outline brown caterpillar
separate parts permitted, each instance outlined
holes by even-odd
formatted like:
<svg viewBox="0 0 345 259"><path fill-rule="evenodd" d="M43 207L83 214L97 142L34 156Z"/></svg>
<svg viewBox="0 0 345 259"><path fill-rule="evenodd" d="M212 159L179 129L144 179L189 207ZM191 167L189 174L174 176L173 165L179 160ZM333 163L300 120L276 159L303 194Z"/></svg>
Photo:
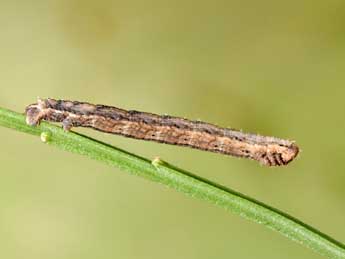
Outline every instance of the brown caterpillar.
<svg viewBox="0 0 345 259"><path fill-rule="evenodd" d="M68 131L73 127L89 127L100 131L137 139L148 140L175 145L186 146L197 149L257 160L263 165L272 166L277 166L286 165L298 155L299 150L298 146L291 141L277 138L246 133L232 129L219 127L212 124L199 121L193 121L182 118L163 115L163 116L149 113L130 110L129 111L110 106L100 105L96 105L84 102L61 100L49 99L38 99L37 103L26 106L26 122L30 125L35 125L39 124L41 120L45 120L55 122L62 122L64 130Z"/></svg>

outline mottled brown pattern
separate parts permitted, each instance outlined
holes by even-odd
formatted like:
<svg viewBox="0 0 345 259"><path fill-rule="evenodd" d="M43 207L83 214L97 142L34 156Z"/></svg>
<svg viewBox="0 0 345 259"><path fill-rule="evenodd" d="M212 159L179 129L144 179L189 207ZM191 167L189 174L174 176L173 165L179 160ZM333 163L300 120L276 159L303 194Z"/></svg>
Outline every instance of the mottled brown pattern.
<svg viewBox="0 0 345 259"><path fill-rule="evenodd" d="M208 123L169 116L162 116L144 112L132 111L128 111L114 107L102 105L95 105L83 102L48 99L39 99L37 103L29 105L26 109L27 123L31 125L37 125L42 120L57 122L62 122L64 130L69 130L73 127L90 127L100 131L121 135L132 138L148 140L175 145L188 146L193 148L256 160L265 165L272 166L286 165L296 157L299 151L298 147L292 141L246 133L232 129L222 128Z"/></svg>

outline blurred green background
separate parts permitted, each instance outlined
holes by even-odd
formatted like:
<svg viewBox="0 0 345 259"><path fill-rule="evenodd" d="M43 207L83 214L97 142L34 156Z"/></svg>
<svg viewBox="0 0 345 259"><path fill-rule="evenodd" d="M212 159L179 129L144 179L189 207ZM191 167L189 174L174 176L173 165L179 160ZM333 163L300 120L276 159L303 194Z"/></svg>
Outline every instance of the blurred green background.
<svg viewBox="0 0 345 259"><path fill-rule="evenodd" d="M298 160L283 168L265 168L254 162L190 149L139 141L79 128L75 130L148 158L159 157L191 172L234 189L284 211L345 243L345 167L344 106L345 87L345 1L179 1L114 1L48 0L42 1L0 1L0 106L23 112L26 105L35 102L37 96L86 101L151 112L198 119L251 132L296 140L302 150ZM322 257L274 232L216 207L188 197L162 186L127 174L98 162L43 145L38 138L0 127L0 156L1 170L0 193L0 258L190 258L320 258Z"/></svg>

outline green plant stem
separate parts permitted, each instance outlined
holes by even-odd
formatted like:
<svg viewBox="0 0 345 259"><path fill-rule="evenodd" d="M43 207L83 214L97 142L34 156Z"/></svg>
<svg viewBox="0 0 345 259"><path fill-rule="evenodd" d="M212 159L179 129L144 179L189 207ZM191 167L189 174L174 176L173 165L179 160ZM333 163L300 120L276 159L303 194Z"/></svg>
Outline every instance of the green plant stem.
<svg viewBox="0 0 345 259"><path fill-rule="evenodd" d="M223 208L227 210L277 231L288 238L306 246L330 258L345 258L345 246L339 242L315 229L288 215L278 210L232 190L206 180L185 171L177 168L161 160L157 159L152 161L122 150L107 144L76 133L63 131L61 128L44 122L38 127L32 127L25 124L25 115L1 108L0 109L0 125L33 135L37 135L44 139L46 143L71 152L81 154L119 168L124 171L143 177L170 187L178 191L199 199L204 200Z"/></svg>

